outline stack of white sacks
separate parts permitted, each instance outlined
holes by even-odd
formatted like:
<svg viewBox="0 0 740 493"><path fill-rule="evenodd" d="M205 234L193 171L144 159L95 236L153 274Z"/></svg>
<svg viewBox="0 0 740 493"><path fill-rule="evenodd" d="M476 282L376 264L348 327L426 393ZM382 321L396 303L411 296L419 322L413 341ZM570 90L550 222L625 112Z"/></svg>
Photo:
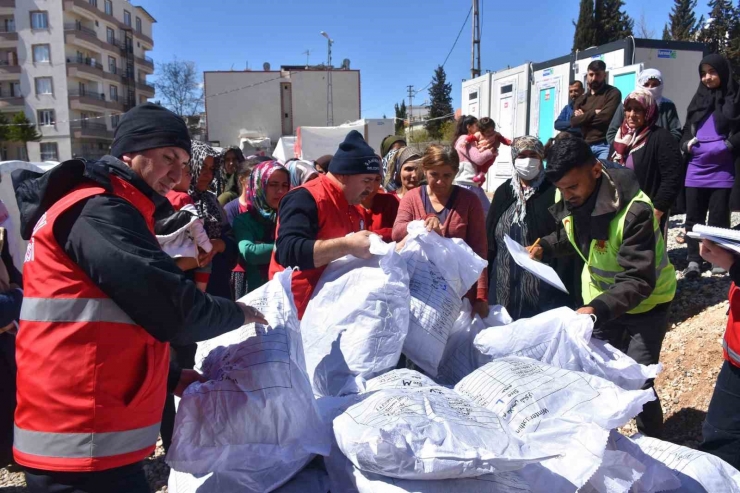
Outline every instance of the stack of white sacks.
<svg viewBox="0 0 740 493"><path fill-rule="evenodd" d="M372 242L373 259L341 258L328 266L299 326L290 290L290 270L242 300L263 310L270 326L248 326L199 345L197 361L208 382L190 385L180 402L172 448L166 459L172 468L169 486L170 493L248 492L359 493L444 492L503 493L599 492L740 492L740 473L716 457L647 437L625 437L613 430L628 423L654 396L652 390L640 390L647 379L657 376L661 366L644 367L604 342L590 339L594 320L564 307L514 323L502 307L493 307L486 321L472 315L470 303L461 299L487 266L464 242L426 232L420 223L411 223L409 239L400 253L375 237ZM424 372L396 368L402 353Z"/></svg>

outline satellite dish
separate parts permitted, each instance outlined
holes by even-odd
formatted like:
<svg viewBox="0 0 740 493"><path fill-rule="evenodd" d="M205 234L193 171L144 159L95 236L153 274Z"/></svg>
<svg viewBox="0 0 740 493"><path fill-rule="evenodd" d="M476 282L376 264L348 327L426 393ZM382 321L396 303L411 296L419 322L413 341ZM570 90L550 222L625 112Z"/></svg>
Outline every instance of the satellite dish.
<svg viewBox="0 0 740 493"><path fill-rule="evenodd" d="M271 66L269 62L265 62L263 65L264 72L265 71L270 71Z"/></svg>
<svg viewBox="0 0 740 493"><path fill-rule="evenodd" d="M350 60L348 59L344 59L342 63L342 69L347 70L351 69L350 68Z"/></svg>

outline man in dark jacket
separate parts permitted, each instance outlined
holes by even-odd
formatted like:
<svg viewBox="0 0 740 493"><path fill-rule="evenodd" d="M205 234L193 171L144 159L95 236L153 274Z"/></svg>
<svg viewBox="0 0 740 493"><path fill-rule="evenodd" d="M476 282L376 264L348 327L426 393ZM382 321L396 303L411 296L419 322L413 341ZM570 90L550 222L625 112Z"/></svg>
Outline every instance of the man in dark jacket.
<svg viewBox="0 0 740 493"><path fill-rule="evenodd" d="M557 231L542 239L539 245L530 249L532 257L543 260L577 253L584 259L585 265L582 276L582 294L585 305L577 312L597 317L593 336L607 341L640 363L646 365L658 363L663 339L667 330L669 308L676 289L675 271L668 258L664 241L655 218L651 201L640 189L634 174L628 169L605 169L582 139L573 138L557 141L548 154L547 179L556 185L564 199L549 209L559 224ZM661 404L656 400L645 405L637 420L639 430L650 436L661 436L663 422ZM653 382L647 381L645 388L652 388Z"/></svg>
<svg viewBox="0 0 740 493"><path fill-rule="evenodd" d="M156 215L173 213L164 196L177 184L190 155L190 136L182 119L159 105L145 104L128 111L117 127L110 155L97 162L67 161L43 175L26 171L12 173L21 217L21 235L30 241L24 269L27 296L24 303L17 343L18 389L14 450L16 461L25 467L29 491L149 492L141 461L154 448L167 386L158 370L167 367L168 342L187 344L212 338L251 322L267 323L255 308L202 293L160 248L152 229ZM169 376L169 391L179 382L180 391L199 377L193 370ZM58 275L42 266L58 264L66 274ZM155 422L143 428L136 425L144 415ZM142 356L125 362L120 354ZM44 405L35 397L45 395Z"/></svg>
<svg viewBox="0 0 740 493"><path fill-rule="evenodd" d="M580 128L584 139L591 147L593 154L600 159L608 159L609 145L606 138L607 131L619 104L622 98L620 90L606 83L606 64L599 59L589 63L587 77L588 91L576 101L574 108L574 115L571 119L571 127Z"/></svg>
<svg viewBox="0 0 740 493"><path fill-rule="evenodd" d="M581 130L571 126L571 120L574 115L574 107L575 103L584 93L583 83L578 80L572 81L569 87L569 102L562 110L554 124L554 128L559 131L565 131L577 136L581 136Z"/></svg>

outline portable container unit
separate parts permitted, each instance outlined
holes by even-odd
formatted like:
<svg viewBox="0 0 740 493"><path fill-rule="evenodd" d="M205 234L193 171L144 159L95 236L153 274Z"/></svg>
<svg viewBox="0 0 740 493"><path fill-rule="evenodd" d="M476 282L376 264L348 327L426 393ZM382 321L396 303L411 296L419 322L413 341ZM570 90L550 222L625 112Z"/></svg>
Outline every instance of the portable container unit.
<svg viewBox="0 0 740 493"><path fill-rule="evenodd" d="M490 101L492 73L485 74L470 80L463 81L462 87L461 104L462 115L472 115L477 118L486 117L490 117Z"/></svg>
<svg viewBox="0 0 740 493"><path fill-rule="evenodd" d="M549 61L533 64L531 89L529 134L537 136L544 144L555 134L554 124L563 108L568 104L568 90L571 79L573 55L567 55Z"/></svg>

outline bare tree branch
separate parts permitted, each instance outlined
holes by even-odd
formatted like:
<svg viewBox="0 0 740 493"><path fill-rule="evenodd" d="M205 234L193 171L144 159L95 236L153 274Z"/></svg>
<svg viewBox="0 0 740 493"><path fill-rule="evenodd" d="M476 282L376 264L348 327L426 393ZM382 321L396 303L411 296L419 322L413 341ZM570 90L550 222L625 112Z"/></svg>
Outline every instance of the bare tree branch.
<svg viewBox="0 0 740 493"><path fill-rule="evenodd" d="M158 95L162 98L164 106L181 116L190 116L198 114L203 105L203 89L201 75L197 70L194 62L175 59L170 62L160 63L157 70L158 75L155 86Z"/></svg>
<svg viewBox="0 0 740 493"><path fill-rule="evenodd" d="M642 11L640 17L638 20L636 28L636 33L638 38L655 39L655 30L651 28L647 20L644 9Z"/></svg>

